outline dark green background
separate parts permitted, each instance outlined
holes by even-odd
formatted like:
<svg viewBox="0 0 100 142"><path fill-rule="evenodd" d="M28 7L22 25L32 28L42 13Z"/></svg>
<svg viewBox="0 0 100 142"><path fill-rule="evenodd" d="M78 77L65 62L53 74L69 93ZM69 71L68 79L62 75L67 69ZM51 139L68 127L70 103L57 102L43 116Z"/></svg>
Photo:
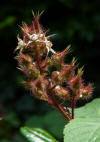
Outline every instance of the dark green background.
<svg viewBox="0 0 100 142"><path fill-rule="evenodd" d="M0 142L24 142L24 140L19 134L19 127L23 125L38 127L41 127L47 130L54 135L57 139L62 139L62 130L65 123L59 114L53 112L51 108L44 102L34 99L29 92L22 87L19 83L23 76L16 68L18 63L14 59L15 54L13 52L17 45L17 40L16 36L20 31L19 25L24 21L30 25L33 19L31 11L34 10L34 12L41 11L45 10L40 20L41 24L43 25L44 29L50 29L49 34L57 34L52 39L53 45L53 49L58 51L62 51L68 44L72 44L72 52L65 61L69 61L73 56L77 57L78 61L80 67L84 65L84 76L85 82L93 82L95 89L92 98L86 101L90 101L95 98L100 97L100 68L99 70L100 62L100 4L100 0L90 0L92 1L86 0L53 0L1 0L0 3L0 116L4 119L0 123ZM79 102L78 105L79 106L83 105L86 102Z"/></svg>

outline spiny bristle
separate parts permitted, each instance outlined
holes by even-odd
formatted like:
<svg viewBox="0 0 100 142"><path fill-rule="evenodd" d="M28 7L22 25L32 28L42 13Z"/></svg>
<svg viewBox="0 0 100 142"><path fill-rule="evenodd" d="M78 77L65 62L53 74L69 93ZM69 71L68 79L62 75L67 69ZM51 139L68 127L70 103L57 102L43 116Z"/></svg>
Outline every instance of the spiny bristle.
<svg viewBox="0 0 100 142"><path fill-rule="evenodd" d="M75 65L77 62L77 58L75 57L73 57L72 61L72 65Z"/></svg>
<svg viewBox="0 0 100 142"><path fill-rule="evenodd" d="M68 52L69 54L71 51L71 45L68 45L66 48L66 49Z"/></svg>
<svg viewBox="0 0 100 142"><path fill-rule="evenodd" d="M82 66L82 67L78 69L78 74L82 75L84 71L84 66Z"/></svg>

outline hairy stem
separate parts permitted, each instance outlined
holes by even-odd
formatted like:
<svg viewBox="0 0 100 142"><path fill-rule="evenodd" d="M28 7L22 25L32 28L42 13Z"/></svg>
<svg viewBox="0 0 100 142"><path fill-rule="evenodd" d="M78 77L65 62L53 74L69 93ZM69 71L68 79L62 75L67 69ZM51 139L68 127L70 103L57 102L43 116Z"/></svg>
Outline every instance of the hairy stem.
<svg viewBox="0 0 100 142"><path fill-rule="evenodd" d="M74 92L71 100L71 104L72 114L72 119L74 119L74 113L76 102L75 95Z"/></svg>
<svg viewBox="0 0 100 142"><path fill-rule="evenodd" d="M68 121L72 120L71 116L70 115L67 111L66 108L64 108L61 104L57 104L57 107L58 109Z"/></svg>
<svg viewBox="0 0 100 142"><path fill-rule="evenodd" d="M49 90L48 93L49 98L51 99L54 104L54 107L62 113L63 115L68 121L72 120L72 116L71 118L70 114L64 106L60 104L60 103L57 99L53 94L52 90Z"/></svg>

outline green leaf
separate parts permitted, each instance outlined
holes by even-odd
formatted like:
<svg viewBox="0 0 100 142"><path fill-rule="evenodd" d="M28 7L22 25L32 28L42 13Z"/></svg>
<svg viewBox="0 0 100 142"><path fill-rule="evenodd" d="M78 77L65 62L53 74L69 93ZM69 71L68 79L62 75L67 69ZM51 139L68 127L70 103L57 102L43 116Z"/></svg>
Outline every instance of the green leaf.
<svg viewBox="0 0 100 142"><path fill-rule="evenodd" d="M35 128L25 127L21 127L20 130L21 134L30 142L56 142L58 141L54 138L48 133L44 130L40 128Z"/></svg>
<svg viewBox="0 0 100 142"><path fill-rule="evenodd" d="M100 118L77 118L73 120L69 123L69 124L65 126L64 133L64 142L100 142Z"/></svg>
<svg viewBox="0 0 100 142"><path fill-rule="evenodd" d="M99 117L100 119L100 99L96 99L91 102L82 107L75 109L75 118L85 117L85 118L87 117L90 118L88 117L92 118L90 117L94 118L92 117L96 118L94 117L98 118Z"/></svg>
<svg viewBox="0 0 100 142"><path fill-rule="evenodd" d="M29 117L29 119L27 119L24 125L30 127L35 127L44 128L44 120L43 122L44 117L43 116L39 117L41 116L32 115L34 116Z"/></svg>

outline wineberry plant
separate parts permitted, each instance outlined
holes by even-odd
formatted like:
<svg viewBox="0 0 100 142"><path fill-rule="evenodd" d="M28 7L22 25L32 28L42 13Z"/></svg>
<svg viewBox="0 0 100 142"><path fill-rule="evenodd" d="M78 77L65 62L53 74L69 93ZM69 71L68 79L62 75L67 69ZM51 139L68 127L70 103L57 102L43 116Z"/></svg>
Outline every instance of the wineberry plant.
<svg viewBox="0 0 100 142"><path fill-rule="evenodd" d="M89 127L88 128L88 123L89 121L89 126L94 122L99 123L99 130L100 128L100 121L97 117L97 120L90 120L88 117L88 122L86 118L77 118L77 115L80 110L80 107L79 110L75 109L76 103L79 99L87 99L91 97L91 93L93 92L93 88L91 84L92 83L85 84L82 77L83 73L83 66L82 68L78 68L76 64L76 60L74 57L72 60L69 64L64 61L66 55L66 60L70 50L70 45L64 50L59 52L55 51L52 47L53 45L50 39L53 35L47 35L47 31L43 29L44 28L40 25L39 20L41 14L34 15L34 13L33 12L34 19L31 25L29 26L25 23L23 21L21 28L22 34L22 38L18 37L18 45L15 51L17 54L16 58L20 67L17 68L23 72L25 76L25 80L22 82L27 89L31 91L32 95L38 99L45 101L52 107L56 109L61 112L61 113L69 123L66 126L64 132L64 141L66 142L92 142L91 137L89 137L89 141L88 141L87 134L98 127L94 128L93 126ZM40 142L56 142L55 138L54 138L46 132L43 130L38 128L34 128L22 127L21 129L21 133L26 137L28 141L33 142L39 141ZM86 127L87 131L85 131L85 130L81 132L81 128L80 125ZM80 136L83 132L84 133L84 137L78 137L77 138L78 132ZM67 107L64 102L69 102L69 106ZM94 142L97 138L98 137L94 137ZM83 113L87 113L85 109ZM76 113L76 119L75 116L75 111ZM73 136L74 134L75 138ZM78 128L75 127L77 126ZM100 134L99 137L100 139Z"/></svg>

